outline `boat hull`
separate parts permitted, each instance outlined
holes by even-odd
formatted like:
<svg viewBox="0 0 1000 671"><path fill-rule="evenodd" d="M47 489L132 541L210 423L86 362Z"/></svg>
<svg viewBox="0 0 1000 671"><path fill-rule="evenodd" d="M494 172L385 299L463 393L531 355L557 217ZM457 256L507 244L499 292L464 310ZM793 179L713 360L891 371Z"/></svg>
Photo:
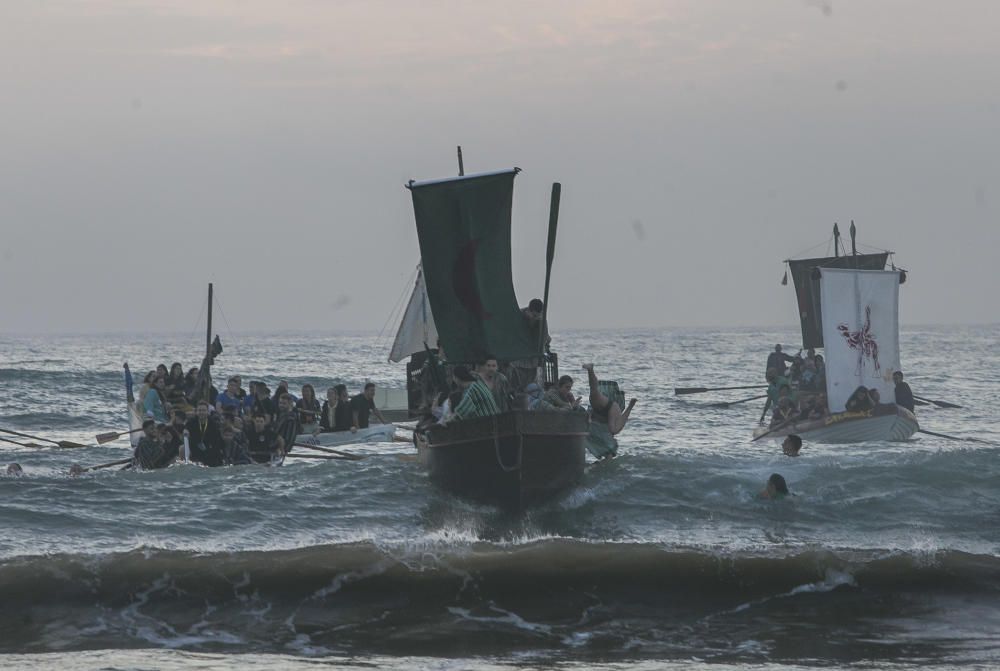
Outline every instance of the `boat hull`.
<svg viewBox="0 0 1000 671"><path fill-rule="evenodd" d="M842 412L815 420L801 421L773 432L764 426L754 430L754 440L765 437L781 439L791 434L799 435L803 440L824 443L852 443L872 441L904 441L920 429L916 418L910 411L892 404L878 405L874 410L859 412Z"/></svg>
<svg viewBox="0 0 1000 671"><path fill-rule="evenodd" d="M347 431L327 432L316 434L301 434L296 437L296 442L314 445L336 447L334 446L380 442L392 442L395 434L395 427L390 424L377 424L361 429L356 432Z"/></svg>
<svg viewBox="0 0 1000 671"><path fill-rule="evenodd" d="M426 467L431 481L444 490L463 498L495 505L510 511L520 511L550 499L578 484L583 475L585 464L585 444L589 419L585 413L512 411L496 416L460 421L445 427L435 426L426 433L427 441L418 441L419 457Z"/></svg>

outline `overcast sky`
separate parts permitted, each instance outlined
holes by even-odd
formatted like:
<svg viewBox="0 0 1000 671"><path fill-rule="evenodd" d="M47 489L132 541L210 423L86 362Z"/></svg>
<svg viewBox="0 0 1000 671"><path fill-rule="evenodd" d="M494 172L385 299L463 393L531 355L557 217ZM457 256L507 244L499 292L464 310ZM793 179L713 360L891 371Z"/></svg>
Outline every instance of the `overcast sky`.
<svg viewBox="0 0 1000 671"><path fill-rule="evenodd" d="M782 260L815 245L825 253L833 222L857 221L862 244L893 250L910 277L901 294L902 324L998 322L1000 228L1000 14L991 0L946 2L802 0L564 1L444 2L191 0L58 2L3 0L0 9L0 332L190 330L199 317L207 282L213 281L232 329L380 329L406 287L419 260L407 180L456 175L455 145L463 145L467 173L519 166L514 205L514 284L522 304L542 291L548 198L552 181L563 183L559 238L551 295L552 328L794 324L796 320L792 287L781 287Z"/></svg>

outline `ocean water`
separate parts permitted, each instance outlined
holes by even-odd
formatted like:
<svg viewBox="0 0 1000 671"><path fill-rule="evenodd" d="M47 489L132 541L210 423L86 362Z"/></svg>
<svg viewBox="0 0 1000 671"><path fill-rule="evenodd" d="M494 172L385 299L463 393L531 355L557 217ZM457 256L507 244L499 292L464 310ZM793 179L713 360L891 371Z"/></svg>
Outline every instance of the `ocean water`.
<svg viewBox="0 0 1000 671"><path fill-rule="evenodd" d="M673 386L757 385L774 342L795 343L788 330L600 331L553 333L563 372L575 376L586 361L639 400L616 460L590 466L581 486L520 517L453 498L431 486L407 443L361 446L362 462L288 460L283 467L173 468L145 474L109 469L69 478L70 463L97 464L128 456L127 440L95 447L94 434L127 428L121 364L127 360L138 375L159 363L196 365L204 342L197 335L0 336L0 428L93 445L79 450L1 445L4 463L19 462L26 475L0 479L0 667L22 669L311 669L326 664L363 668L653 668L956 667L1000 666L1000 327L907 328L901 339L903 367L916 395L959 403L963 409L917 408L923 429L985 442L950 440L923 434L907 442L836 446L805 443L800 459L785 458L774 441L749 442L761 402L718 408L711 403L757 395L753 390L674 396ZM402 387L404 366L384 362L388 344L372 335L223 335L226 349L216 364L216 376L314 384L319 391L342 380L355 392L365 382ZM777 503L756 498L772 472L783 474L795 496Z"/></svg>

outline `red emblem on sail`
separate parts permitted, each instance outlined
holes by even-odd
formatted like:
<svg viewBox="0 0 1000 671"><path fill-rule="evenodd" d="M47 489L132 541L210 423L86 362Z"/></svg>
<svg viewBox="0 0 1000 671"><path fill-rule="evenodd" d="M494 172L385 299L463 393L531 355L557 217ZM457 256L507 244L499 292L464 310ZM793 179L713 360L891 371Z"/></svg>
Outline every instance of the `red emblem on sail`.
<svg viewBox="0 0 1000 671"><path fill-rule="evenodd" d="M485 308L478 290L478 284L476 278L476 255L481 241L477 238L468 242L460 249L455 261L452 272L452 279L453 289L460 304L467 310L481 320L489 320L492 316Z"/></svg>
<svg viewBox="0 0 1000 671"><path fill-rule="evenodd" d="M871 359L876 373L880 371L880 365L878 359L878 344L871 330L870 314L872 309L868 305L865 311L866 317L864 326L859 331L851 332L847 324L841 324L837 327L841 334L845 338L850 349L858 350L862 356L858 363L858 374L860 375L862 368L865 359Z"/></svg>

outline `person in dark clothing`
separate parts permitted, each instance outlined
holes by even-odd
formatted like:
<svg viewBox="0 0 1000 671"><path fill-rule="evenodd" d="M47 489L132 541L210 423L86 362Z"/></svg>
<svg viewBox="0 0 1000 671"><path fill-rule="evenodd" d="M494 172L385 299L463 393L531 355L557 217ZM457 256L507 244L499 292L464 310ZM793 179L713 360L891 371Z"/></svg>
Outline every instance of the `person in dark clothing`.
<svg viewBox="0 0 1000 671"><path fill-rule="evenodd" d="M323 432L332 432L349 431L353 423L353 413L346 385L338 384L328 392L328 399L324 404L322 409L321 426Z"/></svg>
<svg viewBox="0 0 1000 671"><path fill-rule="evenodd" d="M279 406L278 415L275 425L275 432L279 440L279 445L284 454L291 451L297 437L301 432L301 427L298 417L298 413L294 407L292 398L290 394L286 393L279 398Z"/></svg>
<svg viewBox="0 0 1000 671"><path fill-rule="evenodd" d="M855 390L846 402L845 407L846 411L860 412L869 411L874 408L874 404L867 388L862 385Z"/></svg>
<svg viewBox="0 0 1000 671"><path fill-rule="evenodd" d="M230 424L226 424L221 430L222 438L221 447L226 465L243 465L252 463L246 445L244 444L242 434L238 434L235 427Z"/></svg>
<svg viewBox="0 0 1000 671"><path fill-rule="evenodd" d="M209 416L209 407L207 401L199 401L196 410L196 416L190 419L185 426L189 444L191 461L208 466L221 466L225 464L222 448L222 436L219 420Z"/></svg>
<svg viewBox="0 0 1000 671"><path fill-rule="evenodd" d="M538 341L542 326L542 320L544 312L544 303L541 299L535 298L529 301L528 307L521 309L522 317L529 328L534 342ZM541 340L545 351L548 352L550 347L551 339L548 332L548 324L545 324L545 330Z"/></svg>
<svg viewBox="0 0 1000 671"><path fill-rule="evenodd" d="M351 431L355 433L358 429L369 428L369 413L374 413L377 419L383 424L387 423L374 403L375 387L374 383L369 382L364 386L364 391L351 399L350 403L352 411L352 422Z"/></svg>
<svg viewBox="0 0 1000 671"><path fill-rule="evenodd" d="M138 470L150 470L155 468L163 455L163 448L156 422L152 419L146 419L143 423L143 434L134 450L132 462L132 468Z"/></svg>
<svg viewBox="0 0 1000 671"><path fill-rule="evenodd" d="M244 429L250 458L257 463L269 463L281 454L281 441L277 436L274 429L270 427L266 417L260 415L253 417L253 422Z"/></svg>
<svg viewBox="0 0 1000 671"><path fill-rule="evenodd" d="M899 406L905 408L911 412L915 412L915 404L913 395L908 383L903 381L903 374L900 370L893 373L893 380L895 384L895 403Z"/></svg>
<svg viewBox="0 0 1000 671"><path fill-rule="evenodd" d="M253 417L260 415L266 419L266 424L270 425L274 421L275 411L275 403L271 398L269 389L263 382L259 382L254 389L254 396L251 413Z"/></svg>
<svg viewBox="0 0 1000 671"><path fill-rule="evenodd" d="M784 377L786 370L785 362L795 362L797 358L782 352L782 346L776 343L774 351L769 354L765 370L766 372L774 368L778 377Z"/></svg>

